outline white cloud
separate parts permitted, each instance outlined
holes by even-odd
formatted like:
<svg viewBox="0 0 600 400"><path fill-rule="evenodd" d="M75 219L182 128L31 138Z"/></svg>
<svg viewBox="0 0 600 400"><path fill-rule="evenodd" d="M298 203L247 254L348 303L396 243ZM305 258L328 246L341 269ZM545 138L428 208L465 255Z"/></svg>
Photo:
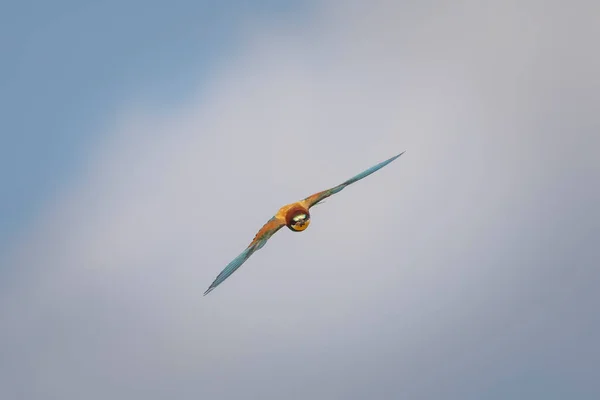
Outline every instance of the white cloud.
<svg viewBox="0 0 600 400"><path fill-rule="evenodd" d="M598 317L573 318L575 303L583 311L592 307L590 279L599 277L592 267L600 257L590 243L600 224L592 206L600 200L591 187L600 170L597 158L599 120L592 105L598 104L599 56L590 50L597 33L597 5L524 2L486 4L477 2L405 4L382 2L329 2L312 25L250 24L244 50L211 79L210 87L180 109L126 109L108 140L91 153L87 167L18 248L9 262L21 269L0 308L8 329L0 336L7 360L4 389L11 397L21 389L31 397L161 398L166 396L234 398L244 394L261 398L300 397L332 398L397 397L485 397L490 387L541 366L523 356L558 361L555 344L574 339L599 329ZM404 149L407 153L385 169L345 190L314 211L310 229L299 236L283 230L206 299L200 296L217 273L249 243L255 233L279 206L335 184ZM598 389L584 371L599 356L587 353L579 358L580 386ZM548 377L561 369L552 366L538 373ZM568 391L577 386L569 379L562 384ZM569 356L582 350L572 346Z"/></svg>

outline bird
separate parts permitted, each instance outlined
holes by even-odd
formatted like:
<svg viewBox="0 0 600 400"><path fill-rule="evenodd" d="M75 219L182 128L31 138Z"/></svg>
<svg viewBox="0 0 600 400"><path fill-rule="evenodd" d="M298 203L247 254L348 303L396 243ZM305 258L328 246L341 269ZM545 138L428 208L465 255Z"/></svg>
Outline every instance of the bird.
<svg viewBox="0 0 600 400"><path fill-rule="evenodd" d="M311 217L309 210L314 206L323 203L325 199L339 192L348 186L368 176L389 164L406 152L404 151L371 167L355 176L332 188L318 192L299 201L282 206L273 217L267 221L257 233L246 249L234 259L223 269L204 293L204 297L226 280L230 276L257 251L261 249L273 235L283 227L286 226L293 232L303 232L309 227Z"/></svg>

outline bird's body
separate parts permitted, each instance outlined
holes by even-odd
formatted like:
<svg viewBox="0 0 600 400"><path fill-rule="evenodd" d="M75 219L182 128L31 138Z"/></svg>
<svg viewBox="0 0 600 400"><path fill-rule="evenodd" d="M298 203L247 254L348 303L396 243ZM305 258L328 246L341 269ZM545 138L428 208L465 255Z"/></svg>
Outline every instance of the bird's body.
<svg viewBox="0 0 600 400"><path fill-rule="evenodd" d="M203 295L206 295L231 275L255 252L264 246L270 237L284 226L295 232L302 232L310 225L310 208L320 203L326 198L342 190L349 185L365 177L382 168L402 155L403 152L374 166L351 178L339 185L334 187L314 194L300 201L285 205L279 209L275 215L263 225L247 248L237 257L226 266L209 287Z"/></svg>

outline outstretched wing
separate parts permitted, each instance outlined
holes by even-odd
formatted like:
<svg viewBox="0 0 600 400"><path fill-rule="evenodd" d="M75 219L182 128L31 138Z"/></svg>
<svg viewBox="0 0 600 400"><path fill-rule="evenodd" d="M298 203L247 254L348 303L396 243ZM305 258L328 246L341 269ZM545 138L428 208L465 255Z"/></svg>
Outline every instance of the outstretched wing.
<svg viewBox="0 0 600 400"><path fill-rule="evenodd" d="M314 194L302 200L303 205L308 208L309 208L317 204L326 198L334 194L339 192L349 185L362 179L382 168L396 159L405 153L403 152L370 168L351 178L339 185L334 187Z"/></svg>
<svg viewBox="0 0 600 400"><path fill-rule="evenodd" d="M274 216L261 228L247 248L238 256L226 266L209 287L204 294L205 296L231 275L255 252L264 246L270 237L285 225L285 220L278 216Z"/></svg>

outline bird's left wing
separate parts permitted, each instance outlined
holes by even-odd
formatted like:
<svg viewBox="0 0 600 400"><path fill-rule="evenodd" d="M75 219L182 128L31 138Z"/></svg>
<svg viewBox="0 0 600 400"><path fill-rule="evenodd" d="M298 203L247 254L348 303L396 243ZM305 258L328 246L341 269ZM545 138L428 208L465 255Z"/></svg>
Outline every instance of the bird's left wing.
<svg viewBox="0 0 600 400"><path fill-rule="evenodd" d="M216 278L204 294L205 296L231 275L255 252L264 246L270 237L285 225L285 219L278 215L276 215L269 220L258 232L248 247L238 256L228 264Z"/></svg>
<svg viewBox="0 0 600 400"><path fill-rule="evenodd" d="M401 156L404 152L399 154L374 166L347 180L339 185L334 187L314 194L302 200L303 205L307 208L309 208L317 204L326 198L342 190L349 185L358 181L364 178L382 168Z"/></svg>

